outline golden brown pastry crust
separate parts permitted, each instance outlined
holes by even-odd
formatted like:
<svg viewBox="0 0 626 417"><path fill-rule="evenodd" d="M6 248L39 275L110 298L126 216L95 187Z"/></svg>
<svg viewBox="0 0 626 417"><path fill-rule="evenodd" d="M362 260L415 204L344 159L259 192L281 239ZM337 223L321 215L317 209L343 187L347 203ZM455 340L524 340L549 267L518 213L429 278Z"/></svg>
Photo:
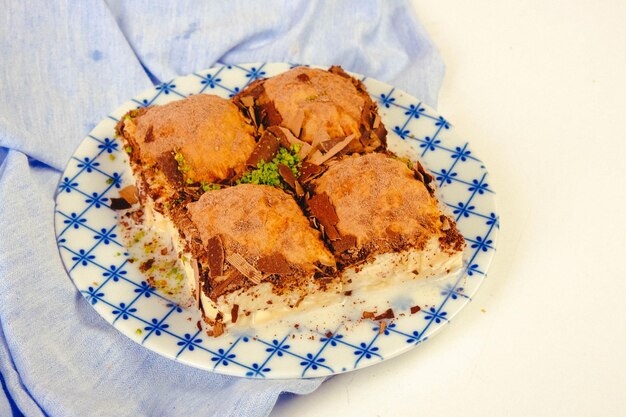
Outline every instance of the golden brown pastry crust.
<svg viewBox="0 0 626 417"><path fill-rule="evenodd" d="M368 95L363 84L349 75L339 67L331 67L328 71L304 67L297 67L286 72L267 79L257 80L235 97L235 102L255 121L261 130L275 125L287 128L299 139L313 146L312 153L317 150L322 154L347 137L353 138L340 153L367 152L386 149L386 131L377 113L377 108Z"/></svg>
<svg viewBox="0 0 626 417"><path fill-rule="evenodd" d="M254 281L238 279L236 283L218 291L214 291L229 274L238 274L229 263L228 258L234 254L241 255L247 263L262 273L263 277L261 281L271 278L275 291L279 293L287 289L293 290L297 286L305 284L325 266L334 269L335 265L334 257L328 250L320 238L319 232L311 227L308 220L293 198L280 189L261 185L244 184L205 193L198 201L188 205L189 218L197 230L204 246L208 248L217 237L221 242L224 260L222 274L212 273L210 294L213 299L225 292L252 285Z"/></svg>
<svg viewBox="0 0 626 417"><path fill-rule="evenodd" d="M322 226L330 222L336 228L338 235L335 239L325 231L326 236L329 240L339 261L343 266L362 261L372 255L412 248L420 250L434 236L441 237L440 246L443 251L460 251L463 246L463 239L456 229L454 221L442 215L437 202L425 185L405 163L382 153L374 153L361 156L351 155L331 165L325 173L311 182L314 197L327 196L336 213L336 221L319 219ZM312 215L319 207L314 199L309 201L313 201Z"/></svg>
<svg viewBox="0 0 626 417"><path fill-rule="evenodd" d="M131 159L145 182L145 189L157 203L165 202L190 195L195 199L202 193L201 185L222 182L245 169L245 163L256 145L254 129L231 101L212 95L201 94L160 106L154 106L129 112L130 117L124 117L117 126L118 135L122 136L128 146Z"/></svg>

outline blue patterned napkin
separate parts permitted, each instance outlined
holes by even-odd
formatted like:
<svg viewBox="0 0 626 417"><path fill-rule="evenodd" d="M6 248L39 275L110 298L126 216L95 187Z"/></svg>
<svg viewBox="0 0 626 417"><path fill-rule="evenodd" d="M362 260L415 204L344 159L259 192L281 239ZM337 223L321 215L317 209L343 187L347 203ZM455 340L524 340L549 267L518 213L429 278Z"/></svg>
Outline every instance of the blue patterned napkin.
<svg viewBox="0 0 626 417"><path fill-rule="evenodd" d="M135 0L131 2L68 0L64 2L38 0L4 5L0 34L0 353L0 416L20 415L83 416L101 415L138 416L168 415L243 416L268 415L281 391L303 394L316 390L322 380L261 381L222 376L195 369L161 357L127 339L98 316L73 286L61 263L55 243L53 225L54 197L60 173L80 141L102 117L128 98L153 84L222 62L286 61L324 65L335 64L389 82L434 105L443 74L443 64L423 28L415 21L409 3L357 0L332 3L308 1L218 2Z"/></svg>

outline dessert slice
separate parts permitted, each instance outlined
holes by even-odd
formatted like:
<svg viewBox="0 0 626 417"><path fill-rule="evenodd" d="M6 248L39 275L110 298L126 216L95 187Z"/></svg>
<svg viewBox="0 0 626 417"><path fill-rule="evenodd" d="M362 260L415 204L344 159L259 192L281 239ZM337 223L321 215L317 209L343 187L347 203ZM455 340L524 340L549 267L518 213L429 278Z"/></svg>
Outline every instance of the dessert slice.
<svg viewBox="0 0 626 417"><path fill-rule="evenodd" d="M318 223L332 249L340 269L359 266L344 272L345 290L386 287L417 277L441 276L461 268L464 240L457 230L454 221L441 212L431 186L432 177L417 162L411 170L406 163L391 155L380 153L371 154L348 156L331 164L323 174L309 182L310 197L306 201L311 215Z"/></svg>
<svg viewBox="0 0 626 417"><path fill-rule="evenodd" d="M198 201L188 205L188 223L180 225L180 229L191 243L192 256L198 261L202 304L205 321L213 326L213 335L218 336L223 330L224 325L256 323L281 317L298 307L302 310L309 306L323 306L341 300L339 279L335 277L336 270L334 257L324 245L317 230L311 227L307 218L293 198L278 188L263 185L244 184L205 193Z"/></svg>
<svg viewBox="0 0 626 417"><path fill-rule="evenodd" d="M143 202L148 196L161 213L195 200L206 190L218 187L243 170L256 145L254 128L231 101L212 95L199 94L166 105L143 108L129 112L118 124L117 133L123 140L130 157L130 162Z"/></svg>
<svg viewBox="0 0 626 417"><path fill-rule="evenodd" d="M333 66L328 70L298 67L270 78L255 81L235 97L235 101L257 126L261 131L270 127L280 127L288 135L306 144L302 149L303 158L308 156L308 162L319 165L336 155L340 155L358 152L369 152L385 149L386 131L377 112L377 107L367 93L364 85L337 66Z"/></svg>
<svg viewBox="0 0 626 417"><path fill-rule="evenodd" d="M158 287L170 294L173 286L177 288L188 288L196 302L199 298L197 265L190 255L192 240L181 231L180 225L187 223L187 203L197 200L205 191L225 186L234 175L245 170L245 163L255 148L254 128L231 101L215 96L201 94L160 106L152 106L131 111L122 118L116 128L116 133L122 140L128 154L135 184L121 190L119 199L112 199L112 209L135 209L123 213L120 219L130 246L144 239L146 235L157 235L145 244L145 254L139 253L140 269L145 270L149 282L163 282ZM177 254L178 261L166 260L152 254L155 248L155 242L163 240L159 236L171 237L171 245L162 251ZM152 272L159 272L158 266L164 264L170 265L178 282L170 282L166 279L150 279Z"/></svg>

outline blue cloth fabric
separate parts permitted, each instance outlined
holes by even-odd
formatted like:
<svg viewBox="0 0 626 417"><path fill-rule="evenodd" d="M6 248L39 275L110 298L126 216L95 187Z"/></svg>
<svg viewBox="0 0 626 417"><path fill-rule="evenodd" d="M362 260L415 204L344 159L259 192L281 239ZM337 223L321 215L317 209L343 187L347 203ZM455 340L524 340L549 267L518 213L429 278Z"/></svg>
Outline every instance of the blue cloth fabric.
<svg viewBox="0 0 626 417"><path fill-rule="evenodd" d="M335 64L391 83L435 105L444 66L429 38L414 17L409 2L358 0L323 2L300 0L287 2L197 1L160 2L152 0L117 1L69 0L63 2L3 0L0 22L0 343L0 417L22 413L28 416L90 416L114 414L119 416L192 415L203 416L268 415L281 391L303 394L316 390L322 380L261 381L222 376L194 369L159 356L125 338L99 316L78 293L63 268L56 248L53 226L54 198L60 174L75 148L97 122L120 103L156 82L211 66L214 62L237 63L263 61L283 61L325 65Z"/></svg>

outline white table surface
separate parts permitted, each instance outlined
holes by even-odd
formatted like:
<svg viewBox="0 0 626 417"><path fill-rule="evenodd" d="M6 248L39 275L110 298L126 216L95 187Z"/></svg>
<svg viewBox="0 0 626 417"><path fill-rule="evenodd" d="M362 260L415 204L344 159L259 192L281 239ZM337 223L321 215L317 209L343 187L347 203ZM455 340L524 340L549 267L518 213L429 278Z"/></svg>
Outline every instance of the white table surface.
<svg viewBox="0 0 626 417"><path fill-rule="evenodd" d="M491 173L490 184L496 189L502 224L495 259L481 290L470 304L437 336L409 353L375 366L331 378L310 396L283 396L271 416L626 416L626 0L574 0L524 1L508 0L440 1L414 0L416 12L438 46L448 67L438 109L466 136Z"/></svg>

